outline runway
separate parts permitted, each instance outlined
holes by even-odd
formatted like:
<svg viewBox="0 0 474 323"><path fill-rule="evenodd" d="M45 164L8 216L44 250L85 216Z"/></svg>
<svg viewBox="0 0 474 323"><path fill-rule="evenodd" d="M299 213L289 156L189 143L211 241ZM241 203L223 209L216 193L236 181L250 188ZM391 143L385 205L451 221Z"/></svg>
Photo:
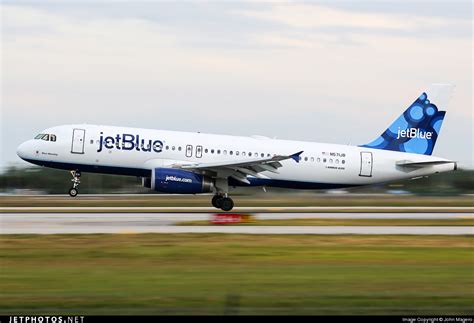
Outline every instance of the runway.
<svg viewBox="0 0 474 323"><path fill-rule="evenodd" d="M474 207L465 206L459 207L452 206L448 207L406 206L293 206L278 206L272 207L267 206L263 207L235 207L231 212L273 213L296 212L300 213L310 212L308 213L321 212L343 212L341 213L350 212L396 212L439 213L449 212L464 213L474 213ZM133 207L125 206L35 206L32 207L14 206L12 207L0 207L0 213L17 212L42 213L45 212L85 212L87 213L92 212L141 213L149 212L154 213L204 213L215 212L216 209L212 207L201 207L197 206L181 207L169 207L163 206L155 207L137 206Z"/></svg>
<svg viewBox="0 0 474 323"><path fill-rule="evenodd" d="M334 234L352 234L427 235L474 235L474 227L470 226L235 226L218 226L214 225L204 226L176 226L179 222L190 221L208 220L212 214L198 213L99 213L4 213L0 215L0 234L81 234L104 233L223 233L246 234L319 234L323 235ZM272 213L255 213L256 219L268 220L275 219L444 219L471 218L471 215L456 213Z"/></svg>

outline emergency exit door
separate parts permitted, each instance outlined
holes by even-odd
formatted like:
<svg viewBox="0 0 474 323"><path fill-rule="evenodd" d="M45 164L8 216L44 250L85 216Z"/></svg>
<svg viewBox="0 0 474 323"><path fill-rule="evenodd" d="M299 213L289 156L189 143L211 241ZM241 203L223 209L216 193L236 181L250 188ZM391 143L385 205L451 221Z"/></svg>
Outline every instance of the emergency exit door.
<svg viewBox="0 0 474 323"><path fill-rule="evenodd" d="M197 158L201 158L202 156L202 146L198 145L197 147L196 145L196 156Z"/></svg>
<svg viewBox="0 0 474 323"><path fill-rule="evenodd" d="M361 152L361 163L360 172L359 176L370 177L372 176L373 162L373 157L371 152Z"/></svg>
<svg viewBox="0 0 474 323"><path fill-rule="evenodd" d="M186 147L186 151L185 156L188 157L192 157L193 147L192 145L187 145Z"/></svg>
<svg viewBox="0 0 474 323"><path fill-rule="evenodd" d="M84 154L84 150L85 130L83 129L73 129L71 152L71 153L82 154Z"/></svg>

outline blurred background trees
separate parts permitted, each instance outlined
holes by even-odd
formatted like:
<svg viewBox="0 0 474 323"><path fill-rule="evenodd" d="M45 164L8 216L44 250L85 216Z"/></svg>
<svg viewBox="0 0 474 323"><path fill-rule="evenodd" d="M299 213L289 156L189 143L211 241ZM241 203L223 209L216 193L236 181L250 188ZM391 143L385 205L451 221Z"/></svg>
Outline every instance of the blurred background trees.
<svg viewBox="0 0 474 323"><path fill-rule="evenodd" d="M407 193L425 195L451 195L474 194L474 170L469 170L458 171L438 174L413 180L407 180L380 185L376 185L343 190L338 192L369 193L383 193L402 194ZM71 174L67 171L39 167L31 167L25 168L12 166L0 174L0 192L12 194L66 194L71 184ZM127 176L108 175L89 173L83 173L81 178L80 193L98 194L115 193L153 193L152 191L141 186L141 180L135 177ZM286 189L268 188L268 192L284 192ZM252 193L247 189L237 188L237 193ZM252 190L262 191L261 188L253 188ZM297 193L302 191L292 190L287 191ZM320 193L322 191L314 191Z"/></svg>

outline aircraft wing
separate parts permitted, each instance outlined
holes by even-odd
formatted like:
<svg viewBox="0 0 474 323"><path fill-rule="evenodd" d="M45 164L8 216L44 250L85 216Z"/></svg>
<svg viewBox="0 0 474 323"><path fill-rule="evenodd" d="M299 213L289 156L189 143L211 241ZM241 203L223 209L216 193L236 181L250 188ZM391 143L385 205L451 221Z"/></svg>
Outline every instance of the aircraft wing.
<svg viewBox="0 0 474 323"><path fill-rule="evenodd" d="M247 184L251 184L246 178L247 175L253 176L259 178L266 178L261 172L270 171L268 172L278 173L278 168L282 167L280 161L292 159L299 163L300 159L300 155L304 152L301 151L291 155L277 155L267 158L258 158L249 160L231 161L226 162L204 163L180 164L173 164L172 167L193 171L209 171L218 174L223 173L230 177Z"/></svg>

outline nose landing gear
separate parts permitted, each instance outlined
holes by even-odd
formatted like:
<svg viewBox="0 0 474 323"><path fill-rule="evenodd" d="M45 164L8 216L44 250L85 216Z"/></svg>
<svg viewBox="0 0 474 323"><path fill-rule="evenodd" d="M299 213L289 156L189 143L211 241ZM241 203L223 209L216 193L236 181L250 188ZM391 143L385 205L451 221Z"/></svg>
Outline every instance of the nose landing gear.
<svg viewBox="0 0 474 323"><path fill-rule="evenodd" d="M80 179L81 175L80 171L73 171L75 170L71 171L71 176L72 174L73 178L71 181L73 182L73 187L69 189L69 195L72 197L74 197L78 195L78 192L77 187L78 187L80 183Z"/></svg>

